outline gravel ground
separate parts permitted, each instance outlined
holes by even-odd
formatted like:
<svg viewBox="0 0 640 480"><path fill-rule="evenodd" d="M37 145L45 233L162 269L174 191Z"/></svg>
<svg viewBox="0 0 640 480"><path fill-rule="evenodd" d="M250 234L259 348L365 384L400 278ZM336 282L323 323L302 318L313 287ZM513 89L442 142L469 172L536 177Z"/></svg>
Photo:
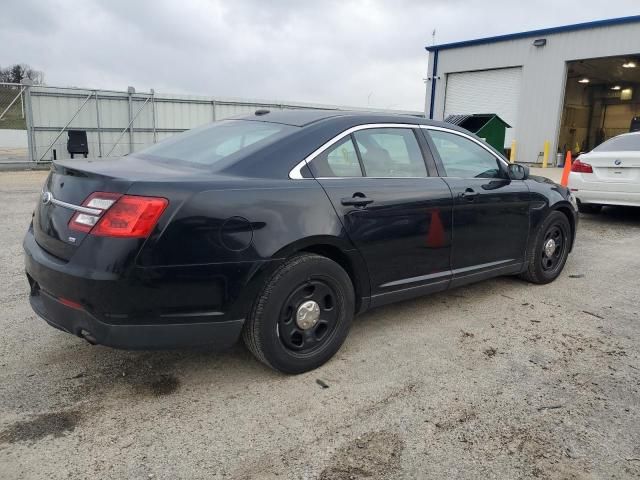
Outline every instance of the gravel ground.
<svg viewBox="0 0 640 480"><path fill-rule="evenodd" d="M321 479L382 478L627 478L640 476L640 212L608 208L599 216L583 216L575 248L561 277L549 286L533 286L513 278L502 278L374 310L358 318L346 343L334 359L316 371L294 377L277 374L260 365L240 346L221 354L203 350L172 352L126 352L93 346L49 327L32 313L27 300L27 284L23 274L21 240L44 175L41 171L0 174L1 261L0 364L0 479L62 478L255 479L290 478Z"/></svg>

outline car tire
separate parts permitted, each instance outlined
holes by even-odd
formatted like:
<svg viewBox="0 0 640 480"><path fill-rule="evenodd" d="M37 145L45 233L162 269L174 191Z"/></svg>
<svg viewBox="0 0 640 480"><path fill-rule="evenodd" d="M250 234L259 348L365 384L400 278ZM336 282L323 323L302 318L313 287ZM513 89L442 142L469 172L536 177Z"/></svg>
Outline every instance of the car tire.
<svg viewBox="0 0 640 480"><path fill-rule="evenodd" d="M578 210L580 213L587 214L595 214L600 213L602 209L602 205L594 204L586 204L579 202L578 205Z"/></svg>
<svg viewBox="0 0 640 480"><path fill-rule="evenodd" d="M557 211L552 211L545 219L538 229L528 249L526 260L526 269L520 276L527 281L538 284L544 284L549 283L556 279L564 268L572 241L571 227L567 216Z"/></svg>
<svg viewBox="0 0 640 480"><path fill-rule="evenodd" d="M290 258L272 274L254 303L243 330L243 339L246 346L258 360L270 367L283 373L298 374L317 368L326 362L339 350L349 331L355 311L354 289L350 278L343 268L335 262L321 255L305 253Z"/></svg>

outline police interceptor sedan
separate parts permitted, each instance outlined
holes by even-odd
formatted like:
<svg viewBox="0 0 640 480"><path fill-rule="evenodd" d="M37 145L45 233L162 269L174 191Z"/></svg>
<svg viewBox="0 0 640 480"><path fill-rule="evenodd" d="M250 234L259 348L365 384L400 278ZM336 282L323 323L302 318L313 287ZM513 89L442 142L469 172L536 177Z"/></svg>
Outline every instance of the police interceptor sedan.
<svg viewBox="0 0 640 480"><path fill-rule="evenodd" d="M552 282L562 270L573 245L577 223L576 204L569 190L544 178L530 176L527 167L510 163L497 151L472 134L456 126L409 116L333 111L256 111L254 115L217 122L179 135L123 158L60 160L53 163L24 240L26 271L31 290L30 301L34 311L52 326L93 343L128 349L159 349L200 345L229 346L242 337L249 350L262 362L282 372L299 373L321 366L341 348L355 315L378 306L502 275L517 275L538 284Z"/></svg>

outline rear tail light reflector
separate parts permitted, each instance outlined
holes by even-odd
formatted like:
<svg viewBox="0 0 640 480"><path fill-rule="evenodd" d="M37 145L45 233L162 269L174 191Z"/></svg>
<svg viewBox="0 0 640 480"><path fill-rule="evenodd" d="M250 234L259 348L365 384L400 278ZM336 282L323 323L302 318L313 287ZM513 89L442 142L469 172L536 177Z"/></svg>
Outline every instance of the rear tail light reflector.
<svg viewBox="0 0 640 480"><path fill-rule="evenodd" d="M83 310L83 308L81 304L72 300L65 298L61 297L58 297L58 301L62 304L68 307L78 310Z"/></svg>
<svg viewBox="0 0 640 480"><path fill-rule="evenodd" d="M589 164L581 162L579 158L572 163L571 170L572 172L583 173L593 173L592 166Z"/></svg>
<svg viewBox="0 0 640 480"><path fill-rule="evenodd" d="M83 206L99 210L99 213L93 214L78 212L74 214L69 223L71 229L99 236L138 238L147 237L152 231L161 215L168 205L168 200L163 198L127 195L107 192L95 192L83 202Z"/></svg>

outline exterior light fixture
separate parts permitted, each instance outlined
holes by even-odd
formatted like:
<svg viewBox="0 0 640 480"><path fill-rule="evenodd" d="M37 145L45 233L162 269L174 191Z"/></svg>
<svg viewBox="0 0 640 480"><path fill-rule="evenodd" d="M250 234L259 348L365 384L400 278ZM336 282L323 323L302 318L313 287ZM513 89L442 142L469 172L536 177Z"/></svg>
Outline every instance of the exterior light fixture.
<svg viewBox="0 0 640 480"><path fill-rule="evenodd" d="M622 64L622 67L625 68L636 68L636 63L633 61L629 61L627 62Z"/></svg>
<svg viewBox="0 0 640 480"><path fill-rule="evenodd" d="M545 46L547 42L546 38L541 38L539 39L535 39L533 43L533 45L537 47L541 47Z"/></svg>
<svg viewBox="0 0 640 480"><path fill-rule="evenodd" d="M621 90L621 87L618 85L614 85L616 86L612 86L611 89L611 90L615 90L616 91Z"/></svg>
<svg viewBox="0 0 640 480"><path fill-rule="evenodd" d="M587 84L591 81L587 78L585 77L578 80L578 83Z"/></svg>

